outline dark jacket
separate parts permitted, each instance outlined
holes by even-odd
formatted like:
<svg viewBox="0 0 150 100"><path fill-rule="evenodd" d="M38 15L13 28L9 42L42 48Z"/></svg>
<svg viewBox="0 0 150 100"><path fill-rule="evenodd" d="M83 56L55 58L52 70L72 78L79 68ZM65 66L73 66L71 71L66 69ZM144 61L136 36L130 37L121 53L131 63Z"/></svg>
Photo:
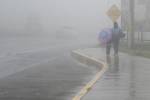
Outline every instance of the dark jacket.
<svg viewBox="0 0 150 100"><path fill-rule="evenodd" d="M125 35L119 27L117 28L113 28L112 31L112 41L119 41L121 37L122 38L126 36Z"/></svg>

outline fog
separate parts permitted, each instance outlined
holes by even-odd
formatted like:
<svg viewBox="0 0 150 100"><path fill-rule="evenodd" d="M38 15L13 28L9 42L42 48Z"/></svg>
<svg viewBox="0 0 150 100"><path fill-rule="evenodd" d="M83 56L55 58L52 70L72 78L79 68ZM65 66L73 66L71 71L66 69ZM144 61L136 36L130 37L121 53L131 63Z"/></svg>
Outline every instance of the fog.
<svg viewBox="0 0 150 100"><path fill-rule="evenodd" d="M1 55L20 52L28 50L29 51L33 49L41 48L45 48L48 46L50 46L59 44L58 40L59 41L64 41L64 44L78 41L79 45L81 43L79 42L93 43L97 42L97 34L101 29L102 28L112 26L112 22L111 21L106 14L107 11L112 4L116 4L120 7L120 3L119 0L64 0L0 0L0 38L1 36L0 43L1 43L0 48ZM72 42L68 42L68 40L70 41Z"/></svg>
<svg viewBox="0 0 150 100"><path fill-rule="evenodd" d="M119 5L119 0L118 1L114 0L105 0L107 1L101 0L50 0L1 0L0 3L0 15L1 13L0 20L0 34L1 36L26 35L30 36L34 35L35 36L40 35L44 36L45 35L55 36L59 32L66 30L69 30L70 33L66 35L72 34L74 34L78 36L85 36L90 35L95 37L95 35L102 27L106 27L111 25L111 20L107 17L106 12L111 4L116 3ZM73 31L71 34L70 30Z"/></svg>

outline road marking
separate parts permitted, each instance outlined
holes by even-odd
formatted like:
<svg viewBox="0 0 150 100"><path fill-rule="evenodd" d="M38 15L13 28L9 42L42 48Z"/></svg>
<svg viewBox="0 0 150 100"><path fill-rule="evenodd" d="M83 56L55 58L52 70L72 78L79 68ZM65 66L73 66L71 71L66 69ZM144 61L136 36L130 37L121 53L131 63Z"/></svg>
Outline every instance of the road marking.
<svg viewBox="0 0 150 100"><path fill-rule="evenodd" d="M107 64L102 61L96 59L92 57L90 57L79 52L73 51L73 53L76 53L82 56L87 57L87 58L97 62L98 63L102 64L102 68L94 77L90 82L86 84L76 96L71 99L73 100L81 100L92 88L96 83L102 76L107 69L108 68Z"/></svg>

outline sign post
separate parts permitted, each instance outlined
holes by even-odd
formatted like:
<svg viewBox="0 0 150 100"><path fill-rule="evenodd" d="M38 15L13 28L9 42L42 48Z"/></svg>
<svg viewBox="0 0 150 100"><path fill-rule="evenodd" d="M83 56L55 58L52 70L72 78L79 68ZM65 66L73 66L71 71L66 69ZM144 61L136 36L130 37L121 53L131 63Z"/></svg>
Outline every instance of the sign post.
<svg viewBox="0 0 150 100"><path fill-rule="evenodd" d="M121 12L119 8L115 5L112 5L108 11L107 12L108 17L113 21L111 22L116 22L119 18L121 16Z"/></svg>

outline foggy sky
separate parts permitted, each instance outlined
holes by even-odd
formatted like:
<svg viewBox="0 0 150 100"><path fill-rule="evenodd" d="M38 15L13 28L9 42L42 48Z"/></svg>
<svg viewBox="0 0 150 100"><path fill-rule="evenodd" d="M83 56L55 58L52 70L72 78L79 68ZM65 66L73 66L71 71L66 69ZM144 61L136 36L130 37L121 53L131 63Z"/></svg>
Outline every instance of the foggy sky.
<svg viewBox="0 0 150 100"><path fill-rule="evenodd" d="M21 34L25 33L30 33L29 31L33 30L36 34L36 30L44 34L44 33L48 34L52 34L64 27L71 27L79 33L82 34L90 34L98 32L101 28L111 26L111 22L109 18L107 17L106 12L111 5L115 3L116 3L120 6L119 0L0 0L0 29L1 33L0 34L8 33L13 34L17 33Z"/></svg>

